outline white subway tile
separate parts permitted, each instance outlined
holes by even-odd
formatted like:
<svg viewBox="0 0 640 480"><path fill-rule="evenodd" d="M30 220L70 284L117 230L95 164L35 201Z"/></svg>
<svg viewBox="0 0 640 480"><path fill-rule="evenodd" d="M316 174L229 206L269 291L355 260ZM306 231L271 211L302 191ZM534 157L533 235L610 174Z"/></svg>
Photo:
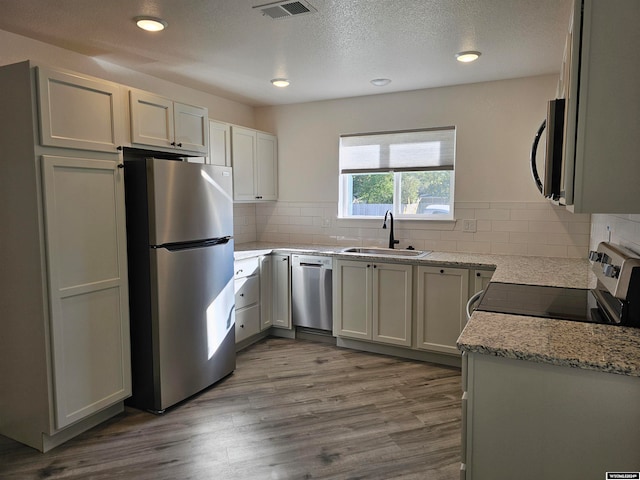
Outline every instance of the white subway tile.
<svg viewBox="0 0 640 480"><path fill-rule="evenodd" d="M529 231L529 226L527 221L508 221L492 220L492 231L511 232L525 232Z"/></svg>
<svg viewBox="0 0 640 480"><path fill-rule="evenodd" d="M529 232L537 232L560 233L564 233L568 232L568 223L564 222L554 221L529 221Z"/></svg>
<svg viewBox="0 0 640 480"><path fill-rule="evenodd" d="M504 243L495 242L491 244L491 252L489 252L493 254L508 255L527 255L528 253L526 244Z"/></svg>
<svg viewBox="0 0 640 480"><path fill-rule="evenodd" d="M480 210L476 210L476 219L483 220L510 220L510 209L498 209L490 208L492 209Z"/></svg>
<svg viewBox="0 0 640 480"><path fill-rule="evenodd" d="M561 257L567 257L567 246L549 245L535 245L529 244L527 250L529 255L536 256Z"/></svg>
<svg viewBox="0 0 640 480"><path fill-rule="evenodd" d="M548 221L552 220L551 212L547 209L515 209L511 211L511 219L514 220L542 221Z"/></svg>
<svg viewBox="0 0 640 480"><path fill-rule="evenodd" d="M472 241L474 242L462 241L457 241L457 251L461 252L482 253L491 253L491 242L480 242Z"/></svg>

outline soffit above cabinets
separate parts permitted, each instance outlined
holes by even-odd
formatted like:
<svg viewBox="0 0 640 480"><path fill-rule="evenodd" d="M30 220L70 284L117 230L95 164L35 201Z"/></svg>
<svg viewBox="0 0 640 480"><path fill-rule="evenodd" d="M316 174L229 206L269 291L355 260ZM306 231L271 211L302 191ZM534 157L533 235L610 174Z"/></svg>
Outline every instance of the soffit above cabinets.
<svg viewBox="0 0 640 480"><path fill-rule="evenodd" d="M306 0L302 1L236 0L58 0L51 2L36 0L0 0L0 29L55 45L90 56L107 68L110 63L255 106L294 103L375 94L555 73L559 72L572 0L433 0L411 1L372 0ZM133 18L143 15L164 19L169 24L163 32L148 33L136 27ZM480 50L483 56L473 64L463 65L455 60L455 53L466 50ZM286 77L292 84L285 89L275 89L269 79ZM373 86L369 80L388 77L392 82L384 87ZM287 7L294 14L278 18L276 10ZM262 14L266 7L272 15Z"/></svg>

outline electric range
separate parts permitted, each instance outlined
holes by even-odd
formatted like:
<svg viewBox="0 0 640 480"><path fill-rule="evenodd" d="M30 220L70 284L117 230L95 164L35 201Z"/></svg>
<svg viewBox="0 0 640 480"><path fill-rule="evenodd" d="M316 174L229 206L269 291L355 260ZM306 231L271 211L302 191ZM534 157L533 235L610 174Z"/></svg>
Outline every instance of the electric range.
<svg viewBox="0 0 640 480"><path fill-rule="evenodd" d="M595 289L583 289L491 282L481 297L476 310L481 311L585 322L640 327L640 257L626 248L606 242L601 242L596 251L589 252L593 270L598 280Z"/></svg>

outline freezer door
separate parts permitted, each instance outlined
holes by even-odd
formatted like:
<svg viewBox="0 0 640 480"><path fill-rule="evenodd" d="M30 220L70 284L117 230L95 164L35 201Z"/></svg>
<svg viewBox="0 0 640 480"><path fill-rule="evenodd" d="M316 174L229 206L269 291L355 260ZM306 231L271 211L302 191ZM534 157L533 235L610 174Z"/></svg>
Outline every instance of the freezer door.
<svg viewBox="0 0 640 480"><path fill-rule="evenodd" d="M148 186L149 218L149 240L151 245L160 245L172 243L233 236L233 208L231 187L232 181L231 168L152 158L147 158L146 163Z"/></svg>
<svg viewBox="0 0 640 480"><path fill-rule="evenodd" d="M209 386L235 369L235 325L233 262L233 240L227 243L208 247L173 250L162 248L151 249L151 272L154 285L152 302L153 334L156 338L154 356L154 410L163 410Z"/></svg>

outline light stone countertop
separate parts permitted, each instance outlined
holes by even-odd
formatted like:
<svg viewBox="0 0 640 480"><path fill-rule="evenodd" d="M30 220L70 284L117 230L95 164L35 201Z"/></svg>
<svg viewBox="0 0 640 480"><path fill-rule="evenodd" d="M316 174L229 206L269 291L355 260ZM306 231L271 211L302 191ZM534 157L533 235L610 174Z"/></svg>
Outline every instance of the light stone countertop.
<svg viewBox="0 0 640 480"><path fill-rule="evenodd" d="M458 340L458 348L465 351L550 364L640 377L640 329L524 316L484 312L474 312ZM385 262L410 263L421 265L437 265L495 269L491 282L497 282L542 285L585 289L595 287L596 280L587 259L574 259L444 252L432 252L427 257L417 258L383 257ZM371 256L339 252L343 247L314 245L287 246L257 243L236 245L236 259L266 254L274 250L292 253L305 253L336 256L343 258L363 259Z"/></svg>

